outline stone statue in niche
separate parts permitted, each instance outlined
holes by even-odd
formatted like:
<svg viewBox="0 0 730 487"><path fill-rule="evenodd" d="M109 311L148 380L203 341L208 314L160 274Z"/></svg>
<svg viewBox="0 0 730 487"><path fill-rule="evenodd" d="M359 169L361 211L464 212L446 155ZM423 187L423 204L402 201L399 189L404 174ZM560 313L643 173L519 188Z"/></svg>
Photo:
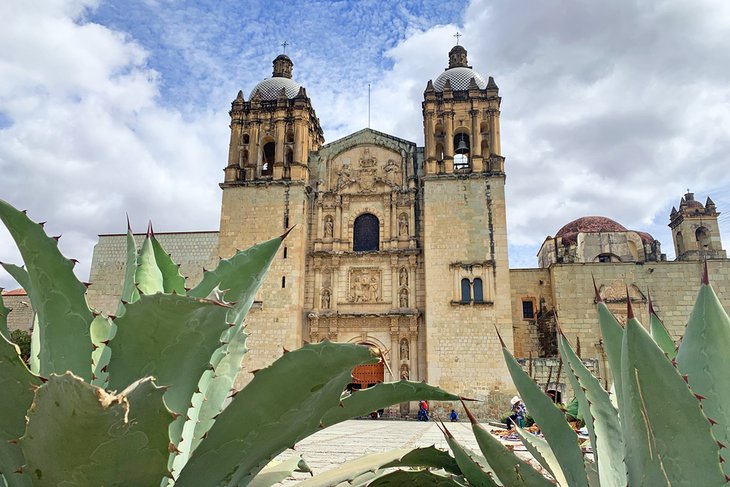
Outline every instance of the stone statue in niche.
<svg viewBox="0 0 730 487"><path fill-rule="evenodd" d="M380 298L380 284L381 276L380 269L364 268L350 270L350 294L349 298L350 302L359 303L379 302Z"/></svg>
<svg viewBox="0 0 730 487"><path fill-rule="evenodd" d="M400 342L400 359L403 360L408 360L409 358L409 344L407 339L403 338Z"/></svg>
<svg viewBox="0 0 730 487"><path fill-rule="evenodd" d="M332 216L328 215L325 217L324 228L324 238L333 238L334 222Z"/></svg>
<svg viewBox="0 0 730 487"><path fill-rule="evenodd" d="M400 166L393 159L389 159L387 163L384 168L386 180L394 184L400 184L401 180L400 175Z"/></svg>
<svg viewBox="0 0 730 487"><path fill-rule="evenodd" d="M400 298L400 307L403 308L407 308L408 306L408 291L406 288L402 288L399 294Z"/></svg>
<svg viewBox="0 0 730 487"><path fill-rule="evenodd" d="M400 269L399 280L399 285L402 286L407 286L408 284L408 273L407 268L403 267Z"/></svg>
<svg viewBox="0 0 730 487"><path fill-rule="evenodd" d="M400 368L400 378L403 380L409 380L409 369L407 364L402 364Z"/></svg>
<svg viewBox="0 0 730 487"><path fill-rule="evenodd" d="M325 309L329 309L331 304L331 294L329 290L325 288L322 292L321 299L321 308Z"/></svg>
<svg viewBox="0 0 730 487"><path fill-rule="evenodd" d="M408 218L406 214L401 214L400 218L399 219L399 236L407 237L409 234L409 227Z"/></svg>

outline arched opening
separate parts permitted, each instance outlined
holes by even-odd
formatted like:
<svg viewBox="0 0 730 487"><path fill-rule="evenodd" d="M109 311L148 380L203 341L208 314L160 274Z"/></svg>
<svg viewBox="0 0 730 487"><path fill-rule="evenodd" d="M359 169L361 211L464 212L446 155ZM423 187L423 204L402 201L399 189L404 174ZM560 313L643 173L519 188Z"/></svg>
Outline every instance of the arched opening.
<svg viewBox="0 0 730 487"><path fill-rule="evenodd" d="M242 158L241 161L243 166L247 165L249 161L249 154L248 150L244 150L242 154Z"/></svg>
<svg viewBox="0 0 730 487"><path fill-rule="evenodd" d="M435 154L437 161L442 161L444 158L444 148L442 143L437 143L436 145L436 149Z"/></svg>
<svg viewBox="0 0 730 487"><path fill-rule="evenodd" d="M467 170L470 166L470 139L468 134L464 132L455 134L453 142L454 144L454 171L463 170Z"/></svg>
<svg viewBox="0 0 730 487"><path fill-rule="evenodd" d="M261 171L261 176L271 176L273 173L273 169L275 157L275 144L273 141L266 143L263 147L263 153Z"/></svg>
<svg viewBox="0 0 730 487"><path fill-rule="evenodd" d="M294 141L294 134L293 130L289 130L286 135L286 139L285 139L287 143L293 143Z"/></svg>
<svg viewBox="0 0 730 487"><path fill-rule="evenodd" d="M483 284L481 278L475 278L473 281L473 295L475 303L480 303L484 302L483 293Z"/></svg>
<svg viewBox="0 0 730 487"><path fill-rule="evenodd" d="M695 232L695 236L698 250L707 250L711 249L710 232L706 227L699 227Z"/></svg>
<svg viewBox="0 0 730 487"><path fill-rule="evenodd" d="M684 251L683 237L681 232L677 232L675 236L676 248L677 257L681 256L684 253L685 249Z"/></svg>
<svg viewBox="0 0 730 487"><path fill-rule="evenodd" d="M359 365L353 369L352 373L353 377L352 381L346 388L351 391L365 389L373 386L384 381L384 364L381 360L381 362L374 364ZM360 343L360 345L368 346L370 348L376 353L380 354L378 348L368 343Z"/></svg>
<svg viewBox="0 0 730 487"><path fill-rule="evenodd" d="M293 151L291 148L287 148L285 156L285 163L288 167L289 166L293 163Z"/></svg>
<svg viewBox="0 0 730 487"><path fill-rule="evenodd" d="M471 284L468 278L463 278L461 281L461 303L469 303L471 299Z"/></svg>
<svg viewBox="0 0 730 487"><path fill-rule="evenodd" d="M621 262L620 258L614 254L608 253L602 253L597 256L594 260L594 262L604 263L617 262Z"/></svg>
<svg viewBox="0 0 730 487"><path fill-rule="evenodd" d="M485 158L486 158L490 155L489 152L489 147L488 140L484 139L482 139L481 144L481 155Z"/></svg>
<svg viewBox="0 0 730 487"><path fill-rule="evenodd" d="M374 214L366 213L357 217L354 223L353 236L353 251L375 251L379 250L379 220Z"/></svg>
<svg viewBox="0 0 730 487"><path fill-rule="evenodd" d="M249 144L250 138L248 134L243 134L242 139L242 143L245 144Z"/></svg>

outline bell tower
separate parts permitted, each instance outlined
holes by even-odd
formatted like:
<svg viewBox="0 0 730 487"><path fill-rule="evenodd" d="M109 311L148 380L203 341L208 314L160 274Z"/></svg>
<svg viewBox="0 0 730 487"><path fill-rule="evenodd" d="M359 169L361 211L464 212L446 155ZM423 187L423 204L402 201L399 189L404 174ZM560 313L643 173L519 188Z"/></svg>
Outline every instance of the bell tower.
<svg viewBox="0 0 730 487"><path fill-rule="evenodd" d="M469 65L466 48L456 44L448 54L448 68L433 81L428 81L422 105L425 138L423 187L423 246L427 303L425 312L428 367L426 381L495 404L508 399L501 396L511 389L511 380L501 356L501 347L494 330L497 329L507 344L512 344L512 319L507 244L504 159L501 154L499 117L500 99L497 86L492 77L486 79Z"/></svg>
<svg viewBox="0 0 730 487"><path fill-rule="evenodd" d="M722 247L718 219L719 214L713 201L708 197L704 205L700 202L694 199L694 194L688 191L680 201L679 210L673 207L670 216L669 226L672 231L676 260L684 260L723 259L727 258L726 252Z"/></svg>
<svg viewBox="0 0 730 487"><path fill-rule="evenodd" d="M305 88L292 79L293 63L287 55L281 54L274 59L272 77L263 80L252 89L248 101L240 90L232 104L230 112L230 143L222 190L222 203L218 249L220 258L229 258L238 250L283 234L288 229L295 227L286 239L247 318L247 326L253 333L249 339L252 344L243 365L248 370L264 367L281 355L282 348L291 349L301 347L306 246L310 170L309 163L310 152L318 149L324 142L323 132Z"/></svg>

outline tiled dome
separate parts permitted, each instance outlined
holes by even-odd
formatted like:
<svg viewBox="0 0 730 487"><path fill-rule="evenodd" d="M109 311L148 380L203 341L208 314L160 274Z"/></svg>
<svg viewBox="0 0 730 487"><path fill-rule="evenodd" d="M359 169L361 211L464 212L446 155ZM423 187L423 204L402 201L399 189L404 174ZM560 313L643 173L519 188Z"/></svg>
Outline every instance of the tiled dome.
<svg viewBox="0 0 730 487"><path fill-rule="evenodd" d="M283 87L286 93L287 98L294 98L298 93L301 85L292 79L284 77L272 77L259 82L253 89L250 94L250 98L252 98L258 89L260 92L263 100L273 100L277 99Z"/></svg>
<svg viewBox="0 0 730 487"><path fill-rule="evenodd" d="M471 77L475 79L477 86L481 89L486 89L487 85L487 81L478 73L472 69L467 67L456 67L445 70L434 82L434 89L438 92L442 92L447 80L449 80L451 85L452 90L458 91L461 90L468 90Z"/></svg>
<svg viewBox="0 0 730 487"><path fill-rule="evenodd" d="M627 229L622 225L615 221L609 218L601 216L585 216L577 219L563 226L557 233L555 238L562 237L564 244L575 242L579 233L625 232L632 231ZM648 233L639 231L635 231L644 242L651 242L655 239Z"/></svg>

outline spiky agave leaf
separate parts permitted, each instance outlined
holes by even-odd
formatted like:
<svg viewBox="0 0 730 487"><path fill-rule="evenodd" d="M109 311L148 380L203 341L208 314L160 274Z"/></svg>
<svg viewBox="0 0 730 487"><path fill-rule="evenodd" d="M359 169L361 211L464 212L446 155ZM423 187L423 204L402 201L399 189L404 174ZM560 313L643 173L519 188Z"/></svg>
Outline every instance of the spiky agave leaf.
<svg viewBox="0 0 730 487"><path fill-rule="evenodd" d="M150 295L164 292L164 278L157 261L155 252L151 237L151 230L148 226L148 231L147 236L143 242L137 261L137 267L135 273L135 285L139 292L146 295Z"/></svg>
<svg viewBox="0 0 730 487"><path fill-rule="evenodd" d="M40 372L40 328L38 325L38 316L34 309L33 316L33 323L31 333L31 346L29 363L31 372L38 375ZM24 268L10 264L0 262L0 264L16 281L26 292L29 297L32 293L31 288L30 277ZM10 340L9 334L7 337Z"/></svg>
<svg viewBox="0 0 730 487"><path fill-rule="evenodd" d="M429 470L404 470L400 469L393 472L386 473L367 483L368 487L459 487L467 485L466 480L461 477Z"/></svg>
<svg viewBox="0 0 730 487"><path fill-rule="evenodd" d="M464 408L472 426L473 433L481 451L498 478L503 484L512 487L549 487L555 485L543 475L504 446L501 441L496 438L482 426L478 422L464 403Z"/></svg>
<svg viewBox="0 0 730 487"><path fill-rule="evenodd" d="M0 199L0 217L14 239L24 261L28 274L30 283L29 296L32 306L38 317L40 369L42 375L71 371L88 381L91 377L91 364L90 357L92 349L89 326L93 318L85 299L86 288L76 277L73 272L74 262L66 258L60 253L56 239L48 237L40 225L30 220L23 212L19 211Z"/></svg>
<svg viewBox="0 0 730 487"><path fill-rule="evenodd" d="M62 376L52 375L47 383L37 389L28 417L28 425L20 442L34 486L41 487L61 485L71 487L98 485L110 486L157 485L167 475L166 464L168 444L167 429L172 416L162 400L163 392L148 378L136 382L116 396L81 380L69 372Z"/></svg>
<svg viewBox="0 0 730 487"><path fill-rule="evenodd" d="M139 293L136 286L135 280L135 276L137 269L137 249L133 234L128 223L128 229L126 239L126 259L124 279L119 304L115 315L120 316L125 312L125 303L133 303L139 299Z"/></svg>
<svg viewBox="0 0 730 487"><path fill-rule="evenodd" d="M652 302L650 297L649 302L650 334L651 336L657 344L663 350L670 360L675 358L677 354L677 346L661 320L654 309Z"/></svg>
<svg viewBox="0 0 730 487"><path fill-rule="evenodd" d="M7 321L7 316L11 310L5 306L2 297L2 292L4 288L0 287L0 335L4 336L8 340L10 340L10 335L8 330Z"/></svg>
<svg viewBox="0 0 730 487"><path fill-rule="evenodd" d="M342 391L351 380L351 371L357 365L374 363L378 360L367 347L323 342L305 346L282 356L270 366L257 372L253 379L232 401L216 420L207 437L193 453L176 482L177 487L208 485L245 486L275 456L301 439L319 430L322 418L326 411L338 405Z"/></svg>
<svg viewBox="0 0 730 487"><path fill-rule="evenodd" d="M166 252L152 232L150 232L150 238L155 257L156 263L161 273L163 281L163 292L168 293L186 294L185 283L185 278L180 272L180 266L174 262L171 255Z"/></svg>
<svg viewBox="0 0 730 487"><path fill-rule="evenodd" d="M730 373L730 357L727 352L730 348L730 320L711 286L705 282L701 287L687 325L677 356L677 365L680 373L687 376L688 382L693 392L704 397L702 401L702 409L705 415L716 423L712 427L712 432L715 438L725 445L730 445ZM725 474L730 476L730 456L724 449L722 455L726 461L722 463Z"/></svg>
<svg viewBox="0 0 730 487"><path fill-rule="evenodd" d="M538 423L556 458L568 483L572 487L588 487L586 474L583 463L583 457L578 442L577 436L565 419L564 415L547 396L524 371L503 343L503 354L509 371L515 385L536 423Z"/></svg>
<svg viewBox="0 0 730 487"><path fill-rule="evenodd" d="M91 356L93 373L91 383L99 387L105 388L108 384L109 379L108 366L111 356L111 349L108 344L113 338L116 332L116 326L108 317L101 315L96 315L90 326L90 333L94 349Z"/></svg>
<svg viewBox="0 0 730 487"><path fill-rule="evenodd" d="M292 476L294 472L307 472L311 473L311 470L303 459L301 455L295 455L282 462L273 462L266 466L250 483L248 487L270 487L279 483Z"/></svg>
<svg viewBox="0 0 730 487"><path fill-rule="evenodd" d="M27 474L27 469L21 470L25 460L17 441L25 430L25 417L33 399L33 388L39 387L42 382L40 378L32 374L25 365L20 357L18 347L0 335L0 391L2 391L2 401L0 401L0 472L4 477L9 487L27 487L31 485L30 478Z"/></svg>
<svg viewBox="0 0 730 487"><path fill-rule="evenodd" d="M611 402L609 395L602 387L600 383L588 370L573 350L565 335L560 331L558 336L560 353L569 370L567 375L573 390L578 400L580 409L585 412L584 417L589 434L597 466L601 487L624 487L626 483L626 468L624 463L625 451L623 435L617 411Z"/></svg>
<svg viewBox="0 0 730 487"><path fill-rule="evenodd" d="M451 450L454 455L455 460L467 481L472 485L483 487L498 487L502 484L497 482L496 475L489 464L483 458L479 458L470 450L460 444L442 423L441 429Z"/></svg>
<svg viewBox="0 0 730 487"><path fill-rule="evenodd" d="M613 378L614 382L612 388L616 392L617 404L620 403L622 395L621 379L621 360L623 333L623 328L621 325L603 301L594 280L594 285L599 324L600 329L603 340L603 347L607 357L610 369L613 373Z"/></svg>
<svg viewBox="0 0 730 487"><path fill-rule="evenodd" d="M700 404L676 369L629 310L622 352L622 371L623 396L620 413L626 448L626 461L629 485L685 485L720 486L725 484L725 478L720 465L719 447L710 430L710 424L700 408Z"/></svg>
<svg viewBox="0 0 730 487"><path fill-rule="evenodd" d="M523 444L527 450L540 464L544 468L548 471L553 478L557 481L560 486L570 486L570 485L563 472L559 462L549 443L543 438L532 434L517 425L516 430Z"/></svg>

